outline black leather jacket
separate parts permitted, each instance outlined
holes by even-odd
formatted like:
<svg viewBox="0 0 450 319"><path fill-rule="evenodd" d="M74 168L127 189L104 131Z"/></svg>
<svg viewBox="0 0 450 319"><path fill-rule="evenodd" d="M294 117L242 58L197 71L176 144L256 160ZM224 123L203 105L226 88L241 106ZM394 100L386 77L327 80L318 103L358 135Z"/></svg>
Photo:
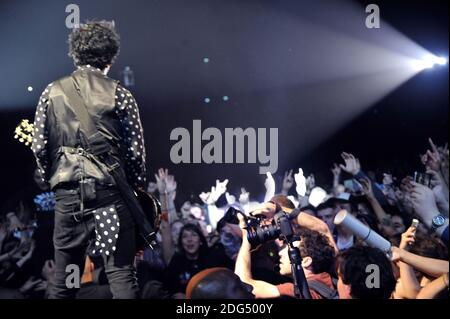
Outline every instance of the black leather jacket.
<svg viewBox="0 0 450 319"><path fill-rule="evenodd" d="M87 178L94 178L98 184L113 185L114 181L102 161L84 152L78 150L83 147L82 139L84 138L80 131L80 124L69 106L71 102L61 89L58 80L49 85L43 93L38 105L34 124L35 128L32 148L37 159L37 163L45 181L49 182L52 189L63 183L75 183L79 181L82 174ZM116 81L107 77L99 70L89 66L83 66L71 74L81 92L80 93L98 130L107 140L111 150L111 154L118 162L127 175L130 184L136 187L145 187L145 152L142 127L136 102L130 92L124 88Z"/></svg>

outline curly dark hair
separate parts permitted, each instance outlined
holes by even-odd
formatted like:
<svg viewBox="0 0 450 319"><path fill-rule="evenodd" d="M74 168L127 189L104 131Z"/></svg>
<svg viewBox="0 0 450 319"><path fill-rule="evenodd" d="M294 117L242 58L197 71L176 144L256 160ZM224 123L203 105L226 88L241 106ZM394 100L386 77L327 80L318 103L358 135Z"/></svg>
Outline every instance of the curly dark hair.
<svg viewBox="0 0 450 319"><path fill-rule="evenodd" d="M81 24L78 28L74 28L70 35L68 40L69 46L69 56L73 58L76 66L87 65L93 66L102 70L114 62L119 52L120 46L120 38L114 27L114 23L106 21L90 21L85 24Z"/></svg>
<svg viewBox="0 0 450 319"><path fill-rule="evenodd" d="M396 283L391 262L386 256L384 252L379 249L366 246L354 246L341 253L338 257L338 272L344 284L350 285L350 293L353 299L389 299L392 293L395 289ZM366 281L368 274L366 271L368 265L377 265L379 268L379 288L367 288Z"/></svg>
<svg viewBox="0 0 450 319"><path fill-rule="evenodd" d="M326 272L330 273L334 265L335 259L335 252L333 247L331 246L327 237L319 233L319 232L307 229L302 229L300 233L301 239L299 248L301 253L302 257L308 256L312 258L312 272L315 274Z"/></svg>

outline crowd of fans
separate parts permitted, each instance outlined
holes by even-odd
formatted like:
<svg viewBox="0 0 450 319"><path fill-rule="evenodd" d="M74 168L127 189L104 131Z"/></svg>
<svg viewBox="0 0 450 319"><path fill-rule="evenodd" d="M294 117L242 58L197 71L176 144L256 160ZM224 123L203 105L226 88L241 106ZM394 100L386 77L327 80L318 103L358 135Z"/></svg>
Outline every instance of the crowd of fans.
<svg viewBox="0 0 450 319"><path fill-rule="evenodd" d="M256 246L249 243L247 225L240 211L245 215L264 215L267 223L280 209L289 214L296 214L291 223L297 236L294 246L299 248L302 258L301 265L313 299L413 299L448 298L448 276L449 152L447 147L438 147L430 140L429 148L421 158L423 165L422 173L409 176L395 176L388 171L379 179L371 171L366 171L354 155L342 152L342 164L335 164L330 173L331 190L317 186L313 174L306 177L302 170L286 172L278 193L273 176L268 174L265 182L266 194L263 203L252 201L249 193L243 187L240 194L230 194L227 190L228 180L219 181L208 191L200 194L197 201L187 201L176 208L177 182L167 169L160 169L155 175L156 181L149 183L148 191L157 194L162 205L163 219L158 234L159 245L155 249L146 248L136 254L136 271L142 299L225 298L297 298L287 244L281 239L265 241ZM52 239L53 227L54 194L36 179L37 187L30 199L23 198L18 205L1 212L0 229L0 298L45 298L52 286L54 270ZM77 298L112 298L100 257L92 254L88 250ZM357 238L345 228L334 225L334 216L343 209L392 243L392 250L387 253L367 245L362 238ZM444 218L443 225L437 228L433 220L438 215ZM226 205L217 207L220 197L226 199ZM374 265L377 271L368 271L368 266ZM419 219L419 224L412 224L413 219Z"/></svg>

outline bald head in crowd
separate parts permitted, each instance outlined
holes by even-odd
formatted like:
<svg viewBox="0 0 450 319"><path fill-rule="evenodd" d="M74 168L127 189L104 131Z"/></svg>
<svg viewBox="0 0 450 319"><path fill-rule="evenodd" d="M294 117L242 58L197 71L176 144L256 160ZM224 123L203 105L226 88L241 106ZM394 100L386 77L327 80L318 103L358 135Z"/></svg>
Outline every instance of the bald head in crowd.
<svg viewBox="0 0 450 319"><path fill-rule="evenodd" d="M192 277L187 286L186 291L186 298L189 299L254 299L254 295L252 293L253 287L242 282L236 274L227 268L211 268L202 271Z"/></svg>

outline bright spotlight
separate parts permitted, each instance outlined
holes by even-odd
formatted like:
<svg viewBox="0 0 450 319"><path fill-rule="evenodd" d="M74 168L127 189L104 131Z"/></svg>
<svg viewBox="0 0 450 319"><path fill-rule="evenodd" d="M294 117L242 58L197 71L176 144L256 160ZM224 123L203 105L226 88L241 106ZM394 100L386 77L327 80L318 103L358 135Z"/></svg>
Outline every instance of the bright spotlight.
<svg viewBox="0 0 450 319"><path fill-rule="evenodd" d="M447 65L448 61L447 58L443 57L436 57L438 56L434 57L434 60L435 64L442 65Z"/></svg>
<svg viewBox="0 0 450 319"><path fill-rule="evenodd" d="M411 66L414 70L419 71L432 68L436 65L440 65L442 66L447 64L448 63L447 59L443 57L439 57L431 54L425 56L422 60L414 60L411 62Z"/></svg>
<svg viewBox="0 0 450 319"><path fill-rule="evenodd" d="M414 60L411 62L411 66L413 70L417 71L421 71L425 69L429 69L433 67L433 62L426 60Z"/></svg>

